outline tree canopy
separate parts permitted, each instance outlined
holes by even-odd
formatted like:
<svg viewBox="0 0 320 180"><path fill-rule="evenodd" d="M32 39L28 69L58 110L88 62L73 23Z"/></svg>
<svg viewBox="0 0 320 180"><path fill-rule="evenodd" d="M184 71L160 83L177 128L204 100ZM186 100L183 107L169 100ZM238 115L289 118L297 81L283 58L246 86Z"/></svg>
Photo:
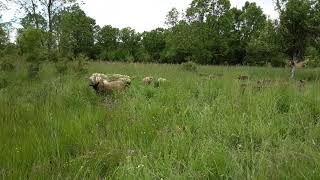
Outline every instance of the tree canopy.
<svg viewBox="0 0 320 180"><path fill-rule="evenodd" d="M60 57L70 57L82 54L94 59L113 61L172 63L180 63L191 61L202 64L257 65L261 66L270 64L274 66L284 66L288 60L302 61L307 58L320 59L320 0L275 0L275 7L280 15L279 19L271 19L266 16L261 8L256 3L250 2L244 3L242 8L232 8L229 0L193 0L188 8L184 12L180 12L174 7L168 13L165 20L166 28L159 28L146 32L137 32L130 27L121 29L108 25L101 27L97 25L94 19L88 16L74 0L14 0L25 14L21 18L21 26L16 41L22 55L28 52L37 52L38 50L47 55L47 60L56 55ZM8 40L6 31L0 25L0 46L4 47ZM7 4L5 0L0 6L4 8Z"/></svg>

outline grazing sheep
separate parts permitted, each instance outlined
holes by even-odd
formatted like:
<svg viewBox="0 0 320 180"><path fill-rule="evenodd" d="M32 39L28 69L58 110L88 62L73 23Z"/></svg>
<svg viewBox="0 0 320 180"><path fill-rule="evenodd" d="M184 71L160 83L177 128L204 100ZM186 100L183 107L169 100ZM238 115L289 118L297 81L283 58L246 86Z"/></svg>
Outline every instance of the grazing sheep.
<svg viewBox="0 0 320 180"><path fill-rule="evenodd" d="M239 80L244 81L249 80L249 76L241 75L238 77Z"/></svg>
<svg viewBox="0 0 320 180"><path fill-rule="evenodd" d="M119 78L118 81L122 81L123 82L127 85L131 85L131 79L127 78Z"/></svg>
<svg viewBox="0 0 320 180"><path fill-rule="evenodd" d="M99 73L94 73L90 78L91 82L92 81L96 79L100 79L98 78L104 79L110 82L120 80L124 82L129 85L131 84L131 77L126 75L116 74L111 74L107 75Z"/></svg>
<svg viewBox="0 0 320 180"><path fill-rule="evenodd" d="M103 77L102 74L96 73L92 74L89 78L90 84L89 85L93 87L99 83L97 82L99 82L104 79L106 79L106 77Z"/></svg>
<svg viewBox="0 0 320 180"><path fill-rule="evenodd" d="M122 76L117 75L115 76L109 75L109 76L102 74L98 73L94 73L93 75L89 77L90 84L88 85L91 86L92 86L96 92L104 92L109 93L115 91L120 91L124 90L131 84L131 80L129 76L121 75ZM114 78L117 77L119 78Z"/></svg>
<svg viewBox="0 0 320 180"><path fill-rule="evenodd" d="M126 75L116 74L111 74L107 75L109 81L112 81L120 79L130 79L131 81L131 77Z"/></svg>
<svg viewBox="0 0 320 180"><path fill-rule="evenodd" d="M100 73L95 73L90 77L98 77L104 79L108 79L108 76L104 74Z"/></svg>
<svg viewBox="0 0 320 180"><path fill-rule="evenodd" d="M131 83L131 77L126 75L116 74L108 74L106 80L108 80L110 82L114 81L118 81L119 80L124 82L125 84L130 85Z"/></svg>
<svg viewBox="0 0 320 180"><path fill-rule="evenodd" d="M157 81L154 82L154 86L157 87L158 87L162 84L164 84L168 82L168 80L164 78L158 78Z"/></svg>
<svg viewBox="0 0 320 180"><path fill-rule="evenodd" d="M267 86L272 84L272 80L266 79L264 80L259 80L258 79L257 84L263 86Z"/></svg>
<svg viewBox="0 0 320 180"><path fill-rule="evenodd" d="M164 83L168 81L167 79L163 78L158 78L157 82L162 83Z"/></svg>
<svg viewBox="0 0 320 180"><path fill-rule="evenodd" d="M99 82L97 86L98 92L113 93L111 92L118 91L123 91L129 86L124 82L119 80L117 81L112 81L110 82L106 80L103 80Z"/></svg>
<svg viewBox="0 0 320 180"><path fill-rule="evenodd" d="M143 79L143 83L146 85L150 85L153 81L153 77L146 77Z"/></svg>

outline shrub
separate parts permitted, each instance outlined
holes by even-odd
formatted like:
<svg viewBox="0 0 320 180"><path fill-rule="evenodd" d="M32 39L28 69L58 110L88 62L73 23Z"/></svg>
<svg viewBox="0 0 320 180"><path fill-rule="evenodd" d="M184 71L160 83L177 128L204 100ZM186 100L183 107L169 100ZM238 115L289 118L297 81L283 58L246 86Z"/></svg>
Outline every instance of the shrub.
<svg viewBox="0 0 320 180"><path fill-rule="evenodd" d="M40 63L36 62L34 63L30 63L28 67L28 77L30 78L34 78L38 76L40 69Z"/></svg>
<svg viewBox="0 0 320 180"><path fill-rule="evenodd" d="M187 62L182 64L183 69L187 71L196 72L197 70L197 64L191 61L189 61Z"/></svg>
<svg viewBox="0 0 320 180"><path fill-rule="evenodd" d="M320 57L312 57L308 59L310 60L307 64L308 67L314 67L312 68L320 67Z"/></svg>
<svg viewBox="0 0 320 180"><path fill-rule="evenodd" d="M63 59L63 60L56 63L55 64L56 72L59 74L66 74L66 73L68 70L67 60L65 59Z"/></svg>
<svg viewBox="0 0 320 180"><path fill-rule="evenodd" d="M301 69L297 71L296 75L296 79L311 81L316 81L320 80L320 73L318 69L310 70L306 70L302 69L301 71Z"/></svg>
<svg viewBox="0 0 320 180"><path fill-rule="evenodd" d="M48 58L48 60L54 62L58 62L59 60L59 53L57 52L52 52Z"/></svg>
<svg viewBox="0 0 320 180"><path fill-rule="evenodd" d="M279 55L275 57L272 57L270 58L270 62L273 68L274 67L285 67L287 64L288 63L286 55L282 54Z"/></svg>
<svg viewBox="0 0 320 180"><path fill-rule="evenodd" d="M12 71L16 68L15 67L12 63L5 61L0 64L0 69L3 71Z"/></svg>
<svg viewBox="0 0 320 180"><path fill-rule="evenodd" d="M39 52L35 53L30 53L26 54L26 61L32 63L40 63L40 61L45 61L47 56L44 52Z"/></svg>
<svg viewBox="0 0 320 180"><path fill-rule="evenodd" d="M8 82L6 79L0 79L0 90L7 87L9 83Z"/></svg>
<svg viewBox="0 0 320 180"><path fill-rule="evenodd" d="M82 54L80 54L80 55L73 59L73 60L77 62L73 69L76 73L80 74L84 74L88 73L87 65L88 65L89 58L86 56Z"/></svg>

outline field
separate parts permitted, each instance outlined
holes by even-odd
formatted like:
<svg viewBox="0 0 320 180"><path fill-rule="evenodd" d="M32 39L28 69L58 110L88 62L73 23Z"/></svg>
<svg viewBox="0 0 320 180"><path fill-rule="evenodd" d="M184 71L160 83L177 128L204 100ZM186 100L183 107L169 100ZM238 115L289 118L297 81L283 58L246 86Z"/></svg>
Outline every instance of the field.
<svg viewBox="0 0 320 180"><path fill-rule="evenodd" d="M0 91L0 178L5 179L320 179L320 69L308 69L298 70L296 80L288 80L289 69L245 67L224 67L200 66L197 72L184 71L180 65L131 64L95 62L89 64L88 73L78 75L72 72L62 75L57 75L52 65L48 64L42 67L39 78L32 80L28 80L25 65L20 65L12 72L1 72L2 85ZM126 74L135 77L131 87L125 92L102 97L89 88L87 78L93 72ZM167 78L170 82L157 88L142 85L141 79L148 75ZM251 77L248 81L238 81L239 74ZM303 84L299 80L307 80Z"/></svg>

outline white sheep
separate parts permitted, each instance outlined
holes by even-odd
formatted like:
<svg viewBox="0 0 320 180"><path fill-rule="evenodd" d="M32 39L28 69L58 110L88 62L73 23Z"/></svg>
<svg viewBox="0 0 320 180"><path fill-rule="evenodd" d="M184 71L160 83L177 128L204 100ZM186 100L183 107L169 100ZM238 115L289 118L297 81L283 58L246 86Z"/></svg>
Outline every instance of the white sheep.
<svg viewBox="0 0 320 180"><path fill-rule="evenodd" d="M107 75L109 78L116 79L124 78L125 79L131 79L131 77L126 75L116 74L111 74Z"/></svg>
<svg viewBox="0 0 320 180"><path fill-rule="evenodd" d="M95 73L90 76L89 79L90 83L89 85L93 87L97 92L104 92L109 93L115 91L120 91L124 90L131 84L131 80L129 76L121 75L115 74L117 75L106 75L99 73Z"/></svg>
<svg viewBox="0 0 320 180"><path fill-rule="evenodd" d="M143 84L148 85L150 85L153 81L153 77L146 77L144 78L143 79Z"/></svg>
<svg viewBox="0 0 320 180"><path fill-rule="evenodd" d="M158 78L157 82L158 81L160 83L164 83L168 81L167 79L163 78Z"/></svg>
<svg viewBox="0 0 320 180"><path fill-rule="evenodd" d="M119 80L117 81L112 81L110 82L106 80L105 80L98 82L97 88L99 92L111 93L115 91L123 91L129 86L124 82Z"/></svg>
<svg viewBox="0 0 320 180"><path fill-rule="evenodd" d="M159 78L154 82L154 86L157 87L161 86L159 85L165 84L169 81L168 80L164 78Z"/></svg>

